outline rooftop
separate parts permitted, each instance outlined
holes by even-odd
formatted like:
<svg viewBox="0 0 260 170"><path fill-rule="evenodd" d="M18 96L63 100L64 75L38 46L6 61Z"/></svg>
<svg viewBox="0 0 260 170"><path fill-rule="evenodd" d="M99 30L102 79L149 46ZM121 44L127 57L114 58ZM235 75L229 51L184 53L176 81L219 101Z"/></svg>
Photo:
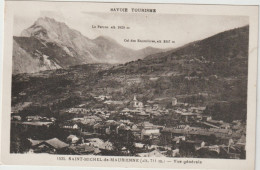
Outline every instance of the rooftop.
<svg viewBox="0 0 260 170"><path fill-rule="evenodd" d="M57 149L61 149L62 148L70 146L69 145L56 138L54 138L44 141L46 143Z"/></svg>

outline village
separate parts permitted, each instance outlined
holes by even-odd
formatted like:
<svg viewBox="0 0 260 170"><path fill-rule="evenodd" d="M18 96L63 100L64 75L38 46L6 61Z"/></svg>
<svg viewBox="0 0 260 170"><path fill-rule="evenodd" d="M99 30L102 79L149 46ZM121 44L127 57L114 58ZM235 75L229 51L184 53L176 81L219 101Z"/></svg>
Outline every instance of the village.
<svg viewBox="0 0 260 170"><path fill-rule="evenodd" d="M25 120L19 115L12 113L12 127L29 135L24 137L28 144L28 150L24 153L72 154L70 155L106 155L148 157L188 157L211 158L240 159L245 159L246 125L242 121L238 120L228 123L221 120L214 120L211 116L204 114L206 106L193 106L187 103L181 103L174 97L165 99L161 98L153 100L148 100L144 105L135 94L131 100L126 104L121 101L114 101L112 96L104 95L98 95L93 97L98 101L106 105L120 105L127 106L122 109L113 111L103 108L89 108L85 104L81 104L63 111L65 116L61 119L52 117L44 117L37 115L27 116ZM52 138L46 139L37 137L34 132L43 133L45 137L49 136ZM171 108L165 108L163 103L170 101Z"/></svg>

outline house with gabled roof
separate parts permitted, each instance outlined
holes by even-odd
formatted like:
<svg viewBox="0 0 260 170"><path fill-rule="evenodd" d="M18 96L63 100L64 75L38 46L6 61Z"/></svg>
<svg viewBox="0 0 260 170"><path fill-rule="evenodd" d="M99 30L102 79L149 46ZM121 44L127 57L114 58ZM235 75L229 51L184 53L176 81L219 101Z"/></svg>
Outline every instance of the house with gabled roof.
<svg viewBox="0 0 260 170"><path fill-rule="evenodd" d="M57 138L54 138L40 142L37 144L33 146L34 150L34 152L39 153L50 153L55 154L62 150L63 149L67 148L69 145L66 143L62 141Z"/></svg>

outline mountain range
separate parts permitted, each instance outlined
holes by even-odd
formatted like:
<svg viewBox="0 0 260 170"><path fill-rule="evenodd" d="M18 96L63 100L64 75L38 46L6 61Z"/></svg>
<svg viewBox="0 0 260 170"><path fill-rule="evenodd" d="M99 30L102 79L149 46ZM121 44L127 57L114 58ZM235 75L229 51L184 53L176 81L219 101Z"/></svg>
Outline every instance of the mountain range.
<svg viewBox="0 0 260 170"><path fill-rule="evenodd" d="M90 63L106 63L115 64L128 62L143 58L151 54L163 51L164 50L150 47L138 50L134 50L123 46L110 37L100 36L94 39L90 39L82 34L78 31L70 28L65 23L59 22L52 18L44 17L45 18L40 18L31 26L21 32L21 36L13 36L13 74L22 73L32 73L47 70L62 68L66 68L70 66L79 65Z"/></svg>

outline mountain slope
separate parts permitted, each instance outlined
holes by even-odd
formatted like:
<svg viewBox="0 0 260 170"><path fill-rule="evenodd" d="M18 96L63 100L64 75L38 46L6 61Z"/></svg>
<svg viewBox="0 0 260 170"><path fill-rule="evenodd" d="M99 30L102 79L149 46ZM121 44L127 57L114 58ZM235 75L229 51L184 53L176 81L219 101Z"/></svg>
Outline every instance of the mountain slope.
<svg viewBox="0 0 260 170"><path fill-rule="evenodd" d="M189 75L194 72L205 76L214 75L219 75L228 77L234 75L240 75L247 76L248 42L249 26L239 28L223 32L208 38L199 41L193 42L181 47L171 50L165 52L161 52L149 55L142 60L134 62L126 63L124 67L114 68L115 73L119 69L121 73L123 69L123 72L141 73L162 74L160 73L175 72L181 74ZM141 67L144 69L136 69ZM139 72L142 70L143 72Z"/></svg>
<svg viewBox="0 0 260 170"><path fill-rule="evenodd" d="M247 106L247 87L248 65L248 48L249 26L243 27L223 32L205 39L191 43L176 49L151 55L142 60L131 62L114 67L104 73L105 76L112 75L107 79L112 79L112 77L143 77L139 84L131 86L132 93L137 93L150 98L177 96L179 101L209 106L206 113L211 114L216 119L229 120L241 119L246 120Z"/></svg>
<svg viewBox="0 0 260 170"><path fill-rule="evenodd" d="M40 51L34 53L31 51L24 50L20 45L19 39L15 37L14 39L13 48L13 67L13 74L16 74L22 72L30 73L37 72L45 70L49 70L61 68L60 66L48 58L50 57L46 55L41 53ZM35 44L34 42L31 44Z"/></svg>
<svg viewBox="0 0 260 170"><path fill-rule="evenodd" d="M108 37L102 36L100 36L93 40L93 41L98 47L101 50L97 51L97 52L96 56L99 57L99 60L105 60L105 62L112 63L117 63L126 62L131 60L135 60L135 58L134 58L136 54L135 50L134 50L124 47L118 43L114 40ZM117 56L121 56L120 58Z"/></svg>
<svg viewBox="0 0 260 170"><path fill-rule="evenodd" d="M197 41L189 43L181 47L171 50L158 54L153 54L146 57L144 58L148 60L151 59L167 57L172 57L180 55L189 55L190 57L195 56L202 56L206 59L214 60L218 61L224 59L222 60L227 60L231 57L232 58L236 57L239 55L241 57L247 57L248 53L248 42L249 26L246 26L238 28L219 33L215 35L202 40Z"/></svg>
<svg viewBox="0 0 260 170"><path fill-rule="evenodd" d="M58 65L59 67L64 68L75 65L90 63L123 63L139 59L156 52L160 51L160 49L151 48L147 48L143 50L135 50L124 47L118 43L114 40L108 37L101 36L93 40L86 37L76 30L69 28L66 24L47 17L43 18L39 18L33 25L21 32L21 37L14 37L14 43L16 43L13 48L21 48L26 52L31 54L40 51L42 56L45 55L49 56L50 60ZM30 68L26 69L26 65L27 61L25 61L19 65L14 64L15 73L23 72L33 72L44 69L44 68L48 69L48 67L37 68L37 64L32 67L36 68L30 71ZM26 55L28 60L33 60ZM14 59L18 59L18 56L15 56ZM13 50L17 52L17 49ZM15 60L14 63L18 63ZM20 60L21 62L24 60Z"/></svg>

